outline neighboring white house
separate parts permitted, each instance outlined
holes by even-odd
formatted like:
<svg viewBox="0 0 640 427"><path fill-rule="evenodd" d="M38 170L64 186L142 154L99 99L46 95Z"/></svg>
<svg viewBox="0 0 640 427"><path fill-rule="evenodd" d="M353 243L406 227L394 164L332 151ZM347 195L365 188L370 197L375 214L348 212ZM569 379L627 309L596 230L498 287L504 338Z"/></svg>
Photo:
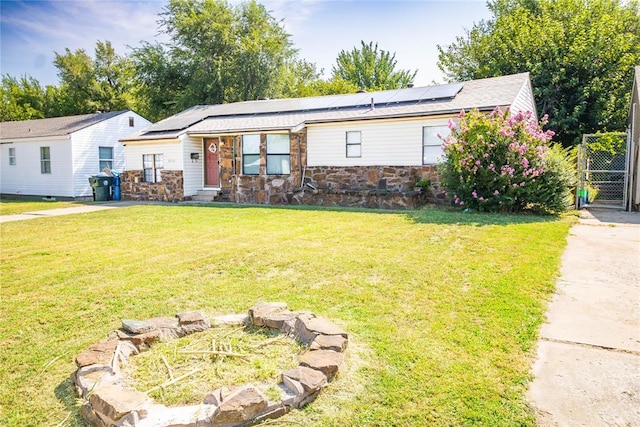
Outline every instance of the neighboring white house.
<svg viewBox="0 0 640 427"><path fill-rule="evenodd" d="M120 171L124 169L124 151L119 139L126 135L149 126L151 122L131 111L116 111L105 113L99 113L34 120L4 122L0 123L0 191L1 195L32 196L44 196L74 199L91 199L93 194L87 176L98 174L106 167Z"/></svg>
<svg viewBox="0 0 640 427"><path fill-rule="evenodd" d="M268 204L291 203L385 207L410 207L418 204L420 195L414 189L416 181L425 178L437 182L436 165L441 154L441 140L438 135L447 135L449 119L455 120L462 110L477 109L488 112L496 107L509 108L513 111L536 111L529 73L442 85L375 92L290 99L263 100L194 107L159 122L148 128L122 139L125 149L125 171L122 181L122 194L125 199L173 201L214 198L235 202Z"/></svg>

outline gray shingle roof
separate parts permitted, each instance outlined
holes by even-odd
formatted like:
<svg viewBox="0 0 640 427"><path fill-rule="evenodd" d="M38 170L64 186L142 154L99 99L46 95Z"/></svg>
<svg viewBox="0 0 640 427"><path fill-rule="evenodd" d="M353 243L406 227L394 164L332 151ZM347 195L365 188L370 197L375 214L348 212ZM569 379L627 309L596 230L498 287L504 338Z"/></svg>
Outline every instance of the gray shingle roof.
<svg viewBox="0 0 640 427"><path fill-rule="evenodd" d="M350 97L356 94L279 100L250 101L210 106L197 106L166 119L144 130L123 139L128 141L175 138L184 133L198 135L255 131L302 129L306 124L342 121L435 115L439 114L456 113L464 109L492 109L498 106L503 107L511 105L529 79L529 73L521 73L512 75L469 81L459 85L454 94L455 85L446 85L357 94L358 98L369 100L338 108L331 106L342 97ZM453 95L436 98L420 97L411 96L410 92L427 93L435 88L436 93ZM393 98L410 100L402 102L393 102ZM309 105L320 105L320 108L308 108ZM374 108L371 108L370 98L374 99ZM375 99L384 99L385 103L380 103ZM172 125L177 129L171 130Z"/></svg>
<svg viewBox="0 0 640 427"><path fill-rule="evenodd" d="M0 122L0 138L2 139L59 136L66 135L127 112L129 110L123 110L104 113L96 113L81 115L32 120Z"/></svg>

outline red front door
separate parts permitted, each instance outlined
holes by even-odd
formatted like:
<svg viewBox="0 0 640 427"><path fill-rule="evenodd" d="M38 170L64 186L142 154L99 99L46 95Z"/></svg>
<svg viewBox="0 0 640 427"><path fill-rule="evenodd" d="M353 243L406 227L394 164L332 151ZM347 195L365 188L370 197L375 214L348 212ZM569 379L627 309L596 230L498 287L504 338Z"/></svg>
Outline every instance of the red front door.
<svg viewBox="0 0 640 427"><path fill-rule="evenodd" d="M212 187L219 187L219 138L213 139L204 139L205 164L205 186Z"/></svg>

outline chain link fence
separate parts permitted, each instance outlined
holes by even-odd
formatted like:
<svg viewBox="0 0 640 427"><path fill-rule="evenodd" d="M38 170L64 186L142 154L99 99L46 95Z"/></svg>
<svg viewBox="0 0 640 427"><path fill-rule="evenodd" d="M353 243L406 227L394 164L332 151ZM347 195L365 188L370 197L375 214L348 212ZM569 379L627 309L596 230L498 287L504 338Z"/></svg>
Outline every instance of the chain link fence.
<svg viewBox="0 0 640 427"><path fill-rule="evenodd" d="M626 204L627 187L628 183L627 135L626 133L605 133L601 134L584 134L582 143L578 148L578 175L579 179L576 204L577 209L587 206L600 207L624 208Z"/></svg>

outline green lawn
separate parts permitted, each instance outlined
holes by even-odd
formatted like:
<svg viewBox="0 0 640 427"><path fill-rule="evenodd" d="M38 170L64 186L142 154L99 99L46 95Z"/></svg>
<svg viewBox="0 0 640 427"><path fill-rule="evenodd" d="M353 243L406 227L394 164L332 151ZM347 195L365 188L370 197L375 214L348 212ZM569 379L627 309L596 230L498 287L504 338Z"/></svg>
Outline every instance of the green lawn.
<svg viewBox="0 0 640 427"><path fill-rule="evenodd" d="M534 426L535 420L524 400L535 350L535 339L554 285L571 218L467 214L436 211L391 212L292 208L160 206L142 205L92 213L5 223L2 227L2 291L0 321L0 426L82 426L69 376L75 369L74 356L119 327L122 318L143 319L197 309L213 315L244 312L258 300L285 301L292 310L310 310L333 321L349 331L351 340L345 369L312 405L284 416L276 425L335 426L384 426L439 425Z"/></svg>
<svg viewBox="0 0 640 427"><path fill-rule="evenodd" d="M9 215L18 214L26 212L70 207L82 204L81 202L67 201L55 201L33 200L2 198L0 201L0 215Z"/></svg>

